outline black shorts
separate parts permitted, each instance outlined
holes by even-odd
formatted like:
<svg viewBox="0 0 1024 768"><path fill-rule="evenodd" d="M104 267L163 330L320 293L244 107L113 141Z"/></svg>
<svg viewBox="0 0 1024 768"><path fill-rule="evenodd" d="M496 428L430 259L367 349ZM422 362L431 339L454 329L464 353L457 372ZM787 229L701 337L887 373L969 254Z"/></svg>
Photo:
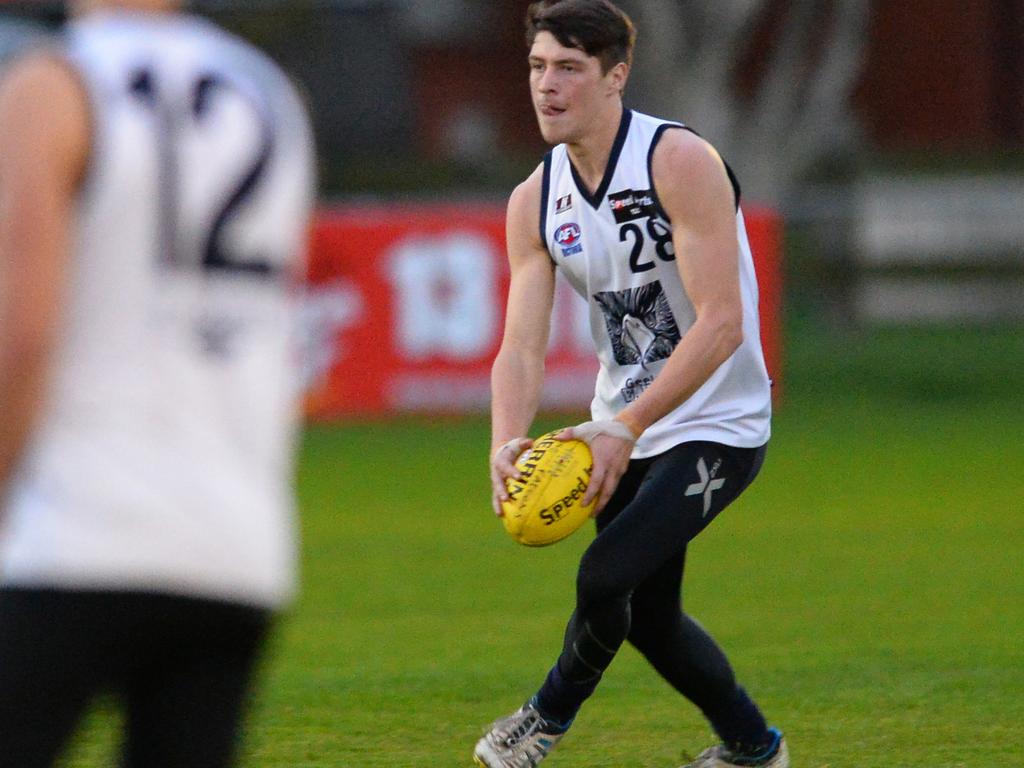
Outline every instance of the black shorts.
<svg viewBox="0 0 1024 768"><path fill-rule="evenodd" d="M126 731L121 764L123 768L223 768L233 761L253 670L272 618L267 610L225 602L160 594L5 588L0 589L0 768L43 768L52 765L67 743L84 711L99 692L114 692L124 702Z"/></svg>

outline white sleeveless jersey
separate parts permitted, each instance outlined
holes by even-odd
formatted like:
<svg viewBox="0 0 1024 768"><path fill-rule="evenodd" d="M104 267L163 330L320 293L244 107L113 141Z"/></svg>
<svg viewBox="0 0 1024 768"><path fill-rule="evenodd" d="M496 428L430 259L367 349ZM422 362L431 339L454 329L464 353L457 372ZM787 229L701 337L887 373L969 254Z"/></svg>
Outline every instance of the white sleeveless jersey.
<svg viewBox="0 0 1024 768"><path fill-rule="evenodd" d="M664 129L684 127L625 109L604 178L596 193L590 194L573 167L565 145L556 146L544 159L540 234L554 262L589 305L590 326L600 363L592 409L593 419L611 419L645 391L695 320L695 311L679 276L671 238L672 227L657 198L651 176L651 156ZM684 441L706 440L738 447L757 447L767 442L770 434L770 385L760 345L757 283L741 211L737 208L740 280L743 308L744 342L687 401L648 428L635 445L633 458L655 456Z"/></svg>
<svg viewBox="0 0 1024 768"><path fill-rule="evenodd" d="M295 551L291 479L298 392L293 302L313 197L312 144L307 116L291 85L277 67L256 50L202 20L183 15L101 13L69 25L65 54L89 94L93 122L90 163L80 196L63 327L42 420L14 479L0 534L0 574L7 585L163 591L274 607L293 593Z"/></svg>

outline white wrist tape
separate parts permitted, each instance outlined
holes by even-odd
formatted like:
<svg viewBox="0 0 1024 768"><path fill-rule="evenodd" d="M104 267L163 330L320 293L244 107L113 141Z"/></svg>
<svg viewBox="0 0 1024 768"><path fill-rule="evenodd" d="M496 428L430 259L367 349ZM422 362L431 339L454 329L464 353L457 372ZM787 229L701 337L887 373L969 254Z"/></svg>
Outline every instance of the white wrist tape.
<svg viewBox="0 0 1024 768"><path fill-rule="evenodd" d="M589 421L580 424L572 428L574 437L590 444L595 437L602 434L635 443L637 439L630 428L621 421L613 419L609 420Z"/></svg>

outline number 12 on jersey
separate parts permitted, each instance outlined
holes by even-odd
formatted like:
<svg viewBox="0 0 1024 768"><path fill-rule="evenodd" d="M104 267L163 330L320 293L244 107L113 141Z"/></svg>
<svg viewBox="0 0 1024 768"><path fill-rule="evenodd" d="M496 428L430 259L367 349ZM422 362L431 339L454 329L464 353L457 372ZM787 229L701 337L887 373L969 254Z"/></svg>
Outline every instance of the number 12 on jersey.
<svg viewBox="0 0 1024 768"><path fill-rule="evenodd" d="M152 112L158 159L159 238L158 251L162 264L178 268L200 268L209 274L243 274L259 277L272 277L281 271L271 254L259 252L252 244L229 246L232 220L244 214L245 203L258 192L274 149L274 135L266 108L214 73L206 73L189 82L158 83L151 71L142 68L132 78L128 89L134 98Z"/></svg>

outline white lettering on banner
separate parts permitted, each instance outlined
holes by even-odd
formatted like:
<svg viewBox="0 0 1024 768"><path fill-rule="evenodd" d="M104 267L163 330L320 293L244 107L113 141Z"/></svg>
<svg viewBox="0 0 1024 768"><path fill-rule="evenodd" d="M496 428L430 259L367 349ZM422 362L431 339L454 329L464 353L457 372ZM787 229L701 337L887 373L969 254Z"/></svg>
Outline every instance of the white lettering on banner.
<svg viewBox="0 0 1024 768"><path fill-rule="evenodd" d="M345 352L341 340L341 331L361 321L364 313L364 304L359 288L345 280L335 280L328 284L308 287L302 298L300 308L300 336L303 386L308 389L345 357Z"/></svg>
<svg viewBox="0 0 1024 768"><path fill-rule="evenodd" d="M458 232L436 237L417 236L402 241L385 256L396 297L396 342L402 352L415 360L437 355L458 360L467 360L487 353L494 344L498 317L495 276L499 255L490 240L474 233Z"/></svg>

